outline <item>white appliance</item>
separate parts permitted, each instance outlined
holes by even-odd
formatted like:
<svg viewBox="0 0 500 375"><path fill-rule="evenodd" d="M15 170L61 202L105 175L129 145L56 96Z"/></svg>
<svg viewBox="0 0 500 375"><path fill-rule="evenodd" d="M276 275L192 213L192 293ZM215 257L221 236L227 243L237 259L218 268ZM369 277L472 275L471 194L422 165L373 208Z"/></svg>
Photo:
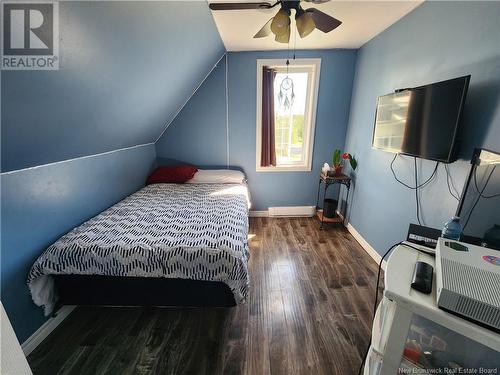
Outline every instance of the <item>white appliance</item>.
<svg viewBox="0 0 500 375"><path fill-rule="evenodd" d="M393 252L388 259L385 275L385 285L384 296L377 310L372 330L372 342L364 369L364 375L425 374L444 372L446 367L449 374L472 373L500 373L500 334L474 323L440 309L437 304L436 271L435 259L433 255L420 252L400 244ZM434 267L434 274L432 294L424 294L410 288L415 265L419 261L427 262Z"/></svg>
<svg viewBox="0 0 500 375"><path fill-rule="evenodd" d="M440 237L436 249L436 261L437 303L440 308L476 322L492 329L500 331L500 251L441 238Z"/></svg>

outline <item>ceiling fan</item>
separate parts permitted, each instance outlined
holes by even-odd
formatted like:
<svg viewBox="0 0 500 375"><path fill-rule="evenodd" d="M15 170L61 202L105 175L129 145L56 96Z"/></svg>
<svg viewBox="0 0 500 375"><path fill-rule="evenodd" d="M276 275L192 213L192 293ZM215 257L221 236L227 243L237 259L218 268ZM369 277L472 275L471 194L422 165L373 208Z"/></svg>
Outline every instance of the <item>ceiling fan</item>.
<svg viewBox="0 0 500 375"><path fill-rule="evenodd" d="M277 42L284 43L288 43L290 38L291 11L295 9L295 19L298 32L301 38L303 38L310 34L316 28L325 33L329 32L340 26L342 22L317 9L313 8L303 9L300 4L301 0L280 0L273 4L265 2L213 3L209 4L210 9L215 11L226 10L271 9L278 5L281 7L277 14L266 23L253 37L258 38L265 37L273 33ZM324 3L330 0L304 0L316 4Z"/></svg>

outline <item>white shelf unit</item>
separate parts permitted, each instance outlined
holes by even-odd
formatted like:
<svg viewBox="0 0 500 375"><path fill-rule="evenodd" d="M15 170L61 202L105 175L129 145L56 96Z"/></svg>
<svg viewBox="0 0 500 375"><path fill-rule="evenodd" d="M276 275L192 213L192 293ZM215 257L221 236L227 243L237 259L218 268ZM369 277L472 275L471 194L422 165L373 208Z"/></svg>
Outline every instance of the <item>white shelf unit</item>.
<svg viewBox="0 0 500 375"><path fill-rule="evenodd" d="M437 308L436 299L435 274L432 293L428 295L413 290L410 286L416 261L423 261L435 266L435 260L433 256L419 252L403 245L394 250L388 260L386 271L384 296L378 307L372 330L372 342L365 365L365 375L391 375L405 373L431 373L427 370L443 367L435 362L447 355L446 368L451 361L457 368L467 369L483 367L488 369L500 367L500 334ZM404 356L405 347L420 346L420 358L411 360Z"/></svg>

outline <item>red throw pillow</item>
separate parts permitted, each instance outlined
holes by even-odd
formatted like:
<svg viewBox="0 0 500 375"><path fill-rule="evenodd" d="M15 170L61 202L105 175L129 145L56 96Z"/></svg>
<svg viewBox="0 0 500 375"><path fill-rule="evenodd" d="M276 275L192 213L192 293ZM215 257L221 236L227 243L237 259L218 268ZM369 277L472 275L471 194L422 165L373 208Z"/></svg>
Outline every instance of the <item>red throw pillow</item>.
<svg viewBox="0 0 500 375"><path fill-rule="evenodd" d="M193 178L198 169L196 167L188 166L177 166L173 167L159 167L149 176L147 180L146 185L158 183L184 183L189 180Z"/></svg>

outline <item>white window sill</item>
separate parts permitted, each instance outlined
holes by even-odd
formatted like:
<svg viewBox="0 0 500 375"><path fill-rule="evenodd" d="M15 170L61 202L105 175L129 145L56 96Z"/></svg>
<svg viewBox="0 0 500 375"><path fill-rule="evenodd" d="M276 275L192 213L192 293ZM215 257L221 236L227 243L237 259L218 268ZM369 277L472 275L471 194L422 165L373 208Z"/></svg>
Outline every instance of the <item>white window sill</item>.
<svg viewBox="0 0 500 375"><path fill-rule="evenodd" d="M310 172L312 167L303 165L302 166L298 165L292 165L290 166L286 166L266 167L262 167L260 166L256 167L256 171L259 172Z"/></svg>

